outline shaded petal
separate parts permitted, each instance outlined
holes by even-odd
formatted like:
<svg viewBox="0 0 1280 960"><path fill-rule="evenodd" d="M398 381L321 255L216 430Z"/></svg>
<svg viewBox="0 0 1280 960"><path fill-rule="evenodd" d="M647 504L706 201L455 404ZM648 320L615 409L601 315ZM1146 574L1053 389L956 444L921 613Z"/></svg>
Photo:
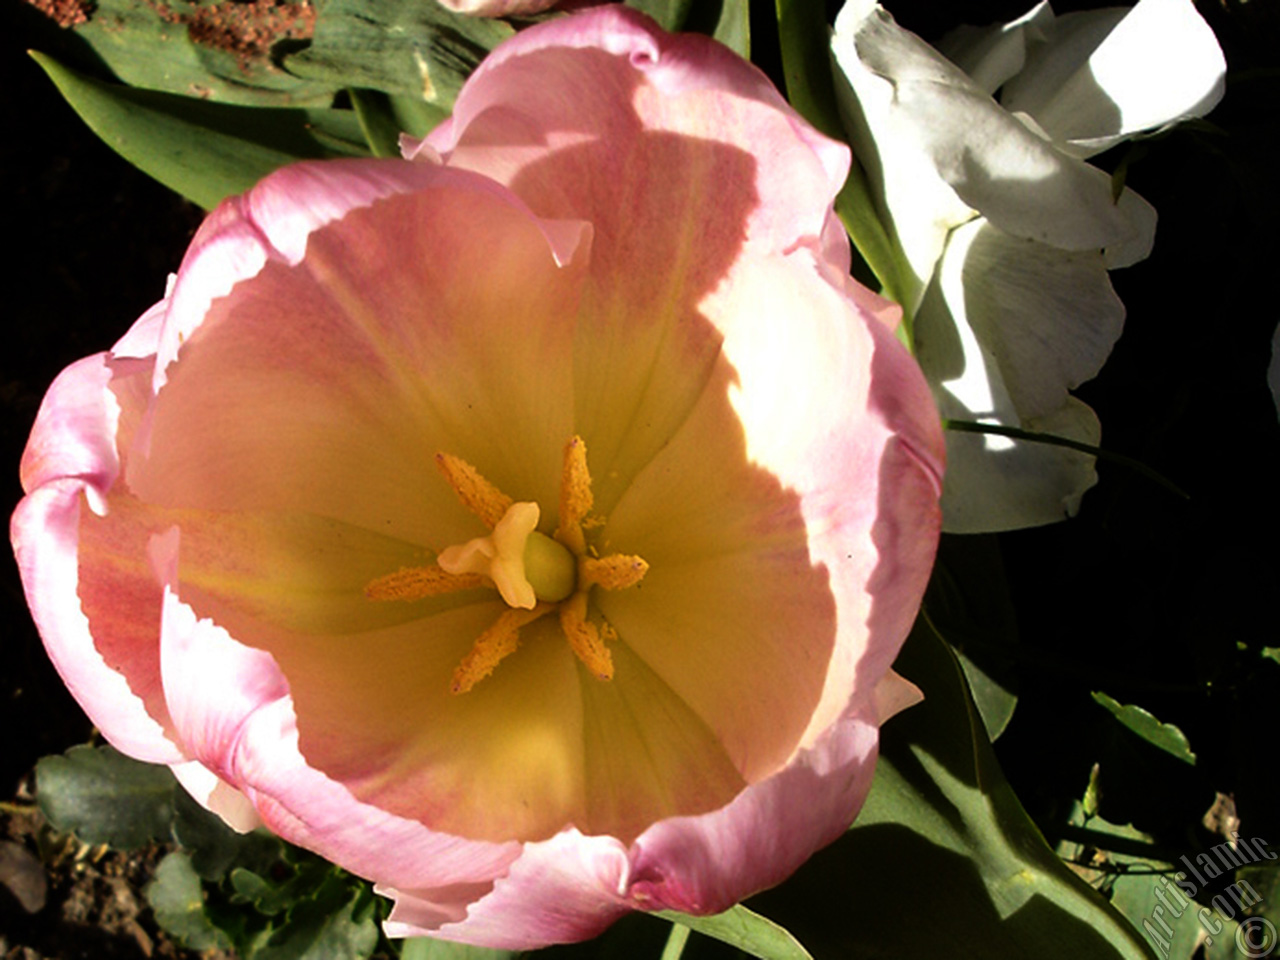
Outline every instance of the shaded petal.
<svg viewBox="0 0 1280 960"><path fill-rule="evenodd" d="M943 464L941 432L918 366L882 321L858 312L838 288L830 286L808 250L789 257L747 262L703 307L725 336L724 353L740 380L730 399L745 431L748 458L797 496L806 528L810 565L825 572L838 614L834 647L823 693L802 742L810 742L861 696L866 696L887 669L908 629L932 560L939 518L936 504Z"/></svg>
<svg viewBox="0 0 1280 960"><path fill-rule="evenodd" d="M1099 153L1126 138L1188 118L1207 115L1224 93L1225 61L1214 34L1189 0L1143 0L1131 9L1084 11L1065 15L1054 21L1046 43L1032 50L1025 69L1006 86L1001 100L1009 110L1028 113L1062 149L1082 158Z"/></svg>
<svg viewBox="0 0 1280 960"><path fill-rule="evenodd" d="M1093 456L1066 448L1027 441L1014 441L1001 437L947 431L948 472L942 498L945 531L951 533L998 532L1057 522L1075 515L1085 492L1097 483ZM1101 428L1096 416L1088 406L1071 396L1061 409L1039 419L1029 419L1016 425L1033 432L1040 432L1095 446L1100 442ZM945 417L964 418L968 414L939 397L939 405Z"/></svg>
<svg viewBox="0 0 1280 960"><path fill-rule="evenodd" d="M1008 80L1018 74L1026 64L1028 47L1033 41L1042 40L1055 21L1054 14L1047 0L1041 0L1025 14L1007 23L982 27L961 25L940 38L935 45L936 49L967 74L978 88L992 96Z"/></svg>
<svg viewBox="0 0 1280 960"><path fill-rule="evenodd" d="M916 320L917 357L929 380L951 394L976 418L1014 414L1021 419L1042 417L1062 407L1069 391L1098 373L1122 331L1125 309L1112 287L1101 253L1073 253L1008 235L980 219L953 232L936 280Z"/></svg>
<svg viewBox="0 0 1280 960"><path fill-rule="evenodd" d="M847 5L838 19L833 51L865 113L879 118L870 131L874 144L901 142L883 149L920 151L961 201L1007 232L1069 250L1097 249L1118 244L1131 238L1134 228L1112 201L1110 179L1104 172L1062 153L993 101L961 71L917 37L898 27L884 10L856 1ZM917 184L907 180L897 192L886 189L888 212L895 222L923 216L918 204L894 207ZM900 176L898 169L884 165L886 179ZM913 265L921 277L928 275Z"/></svg>
<svg viewBox="0 0 1280 960"><path fill-rule="evenodd" d="M716 355L716 340L701 335L693 314L697 303L721 278L747 245L779 252L824 236L833 250L848 246L844 237L829 228L831 203L847 172L848 151L804 125L759 72L707 37L663 35L647 18L621 7L606 7L545 23L505 43L476 71L458 100L452 121L431 134L428 142L451 165L478 170L508 185L542 216L588 219L594 227L593 251L575 357L577 428L592 452L598 506L607 512L629 480L664 445L696 400ZM655 383L678 385L678 389L654 390ZM537 99L526 96L531 85L541 91Z"/></svg>

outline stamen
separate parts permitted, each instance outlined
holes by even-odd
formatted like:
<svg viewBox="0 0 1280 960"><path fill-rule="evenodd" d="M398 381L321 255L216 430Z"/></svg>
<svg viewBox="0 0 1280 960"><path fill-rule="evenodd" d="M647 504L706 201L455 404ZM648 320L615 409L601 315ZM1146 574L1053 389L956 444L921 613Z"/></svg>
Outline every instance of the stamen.
<svg viewBox="0 0 1280 960"><path fill-rule="evenodd" d="M640 556L612 554L602 558L584 557L580 558L579 589L585 589L594 585L606 590L618 590L633 586L643 579L649 568L649 564Z"/></svg>
<svg viewBox="0 0 1280 960"><path fill-rule="evenodd" d="M491 529L495 527L512 505L514 501L499 490L479 473L473 466L460 458L446 453L436 453L436 464L464 506Z"/></svg>
<svg viewBox="0 0 1280 960"><path fill-rule="evenodd" d="M519 629L555 609L552 605L541 604L532 610L514 609L505 610L493 625L483 632L455 670L452 679L451 689L454 694L465 693L490 675L501 661L516 651L519 645Z"/></svg>
<svg viewBox="0 0 1280 960"><path fill-rule="evenodd" d="M587 463L585 442L579 436L574 436L564 445L563 462L559 501L559 520L555 535L557 539L577 555L583 554L586 548L582 525L593 504L590 475Z"/></svg>
<svg viewBox="0 0 1280 960"><path fill-rule="evenodd" d="M438 566L406 567L394 573L374 579L363 589L367 599L383 601L392 600L409 601L452 593L488 585L487 579L477 574L456 574L448 572Z"/></svg>
<svg viewBox="0 0 1280 960"><path fill-rule="evenodd" d="M587 605L587 591L579 591L559 606L560 625L574 653L593 675L602 680L611 680L614 673L611 655L601 638L600 632L595 625L586 619ZM606 626L608 634L614 632Z"/></svg>

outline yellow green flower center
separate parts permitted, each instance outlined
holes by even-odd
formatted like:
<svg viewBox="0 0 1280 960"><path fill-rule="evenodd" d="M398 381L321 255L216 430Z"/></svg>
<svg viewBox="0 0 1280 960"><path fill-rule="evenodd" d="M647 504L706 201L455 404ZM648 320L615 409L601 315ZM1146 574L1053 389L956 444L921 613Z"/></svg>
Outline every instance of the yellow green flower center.
<svg viewBox="0 0 1280 960"><path fill-rule="evenodd" d="M437 454L437 465L462 504L490 528L491 533L441 550L433 566L406 568L370 582L364 592L372 600L412 600L486 586L495 588L509 608L478 639L453 673L452 692L465 693L493 672L500 662L518 649L520 628L555 610L566 638L578 659L600 680L613 677L613 662L605 641L617 636L607 622L589 618L588 597L593 586L609 590L631 587L643 578L649 566L641 557L617 554L600 557L590 555L583 527L593 503L584 442L576 436L565 445L559 497L559 520L552 537L536 530L542 513L537 503L516 502L496 488L468 463L450 454Z"/></svg>

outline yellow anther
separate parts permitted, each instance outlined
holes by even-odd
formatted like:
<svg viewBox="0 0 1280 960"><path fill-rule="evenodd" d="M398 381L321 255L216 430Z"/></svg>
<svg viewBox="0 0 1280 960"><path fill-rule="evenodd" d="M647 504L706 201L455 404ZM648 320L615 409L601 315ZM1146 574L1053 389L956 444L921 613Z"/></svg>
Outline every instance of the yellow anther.
<svg viewBox="0 0 1280 960"><path fill-rule="evenodd" d="M464 506L475 515L490 529L494 528L512 505L513 500L504 494L486 479L470 464L458 457L443 453L436 453L436 464Z"/></svg>
<svg viewBox="0 0 1280 960"><path fill-rule="evenodd" d="M638 556L614 554L599 558L585 556L580 559L579 584L581 590L592 586L598 586L606 590L618 590L633 586L643 579L649 568L648 562Z"/></svg>
<svg viewBox="0 0 1280 960"><path fill-rule="evenodd" d="M376 578L366 586L364 592L367 598L373 600L392 600L409 601L471 589L488 585L488 579L476 574L456 574L446 571L438 566L403 568L395 573Z"/></svg>
<svg viewBox="0 0 1280 960"><path fill-rule="evenodd" d="M583 522L593 505L590 474L587 463L585 442L579 436L574 436L564 446L562 473L559 498L559 521L554 537L579 556L585 552L586 546L583 531Z"/></svg>
<svg viewBox="0 0 1280 960"><path fill-rule="evenodd" d="M455 670L452 678L451 691L456 694L466 693L478 683L490 675L501 661L514 652L519 646L519 629L553 610L554 606L543 604L531 610L513 609L505 610L493 625L483 632Z"/></svg>
<svg viewBox="0 0 1280 960"><path fill-rule="evenodd" d="M587 608L587 591L579 591L559 606L559 618L561 627L574 653L593 675L602 680L612 680L614 670L611 655L601 638L600 632L595 625L586 618Z"/></svg>

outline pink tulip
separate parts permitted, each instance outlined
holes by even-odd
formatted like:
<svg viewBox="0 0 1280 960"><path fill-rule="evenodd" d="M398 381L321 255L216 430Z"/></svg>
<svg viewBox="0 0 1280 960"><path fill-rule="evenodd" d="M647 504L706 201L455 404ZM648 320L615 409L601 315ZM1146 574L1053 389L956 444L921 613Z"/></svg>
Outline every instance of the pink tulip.
<svg viewBox="0 0 1280 960"><path fill-rule="evenodd" d="M639 14L615 6L529 28L495 51L464 87L452 118L406 160L323 161L285 168L213 212L197 234L167 295L110 350L68 367L45 397L21 469L26 492L11 530L32 612L62 677L107 739L132 757L169 765L194 797L242 830L258 823L374 881L397 902L387 929L515 950L591 937L630 909L715 913L785 877L849 826L869 787L881 722L915 692L889 669L916 612L936 547L942 444L936 411L920 372L893 335L894 309L847 277L849 245L831 210L848 165L847 151L806 126L757 70L706 37L666 35Z"/></svg>

